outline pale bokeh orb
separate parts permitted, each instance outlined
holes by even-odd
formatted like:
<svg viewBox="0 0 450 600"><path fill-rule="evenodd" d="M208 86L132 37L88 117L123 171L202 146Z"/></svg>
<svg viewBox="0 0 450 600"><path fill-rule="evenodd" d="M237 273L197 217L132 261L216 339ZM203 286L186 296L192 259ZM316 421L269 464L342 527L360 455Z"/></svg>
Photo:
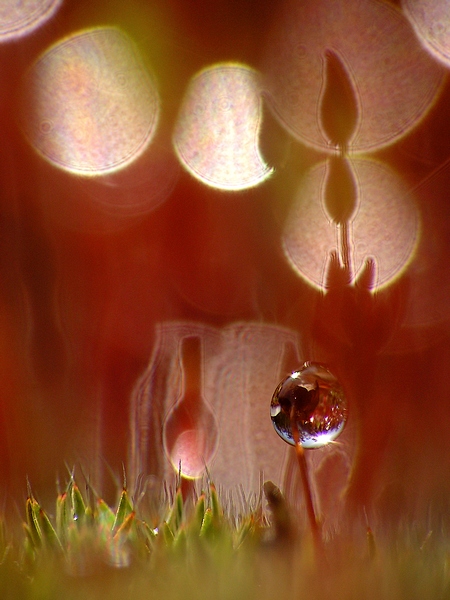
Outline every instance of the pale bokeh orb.
<svg viewBox="0 0 450 600"><path fill-rule="evenodd" d="M446 0L403 0L403 5L405 12L423 45L432 55L446 66L450 67L450 3Z"/></svg>
<svg viewBox="0 0 450 600"><path fill-rule="evenodd" d="M224 63L212 66L202 71L193 78L186 92L178 117L173 139L175 149L182 164L192 175L204 183L213 187L226 190L240 190L255 186L264 181L273 171L265 164L258 147L260 129L262 118L262 107L258 75L255 71L244 65Z"/></svg>
<svg viewBox="0 0 450 600"><path fill-rule="evenodd" d="M37 29L50 19L61 5L62 0L1 0L0 5L0 42L12 41L22 37L31 33Z"/></svg>
<svg viewBox="0 0 450 600"><path fill-rule="evenodd" d="M353 277L357 277L367 257L374 257L377 267L376 290L388 285L404 272L414 256L420 235L420 216L416 205L403 180L384 163L368 159L354 159L350 161L359 185L357 210L350 224L351 261L353 266ZM327 171L327 162L323 161L307 173L301 183L286 222L283 238L283 248L289 263L302 278L318 289L323 289L326 267L331 252L339 249L339 228L332 222L323 205L322 193Z"/></svg>
<svg viewBox="0 0 450 600"><path fill-rule="evenodd" d="M333 151L321 126L320 112L325 82L326 53L331 50L342 62L356 94L358 111L357 128L352 137L350 147L351 152L364 152L381 148L393 143L416 127L433 105L442 88L445 70L424 51L405 16L397 8L386 2L371 0L318 0L311 2L288 0L266 44L266 57L264 65L264 88L270 108L286 130L307 145L326 151Z"/></svg>
<svg viewBox="0 0 450 600"><path fill-rule="evenodd" d="M154 80L145 68L131 40L120 29L107 27L81 31L59 42L44 52L29 71L24 82L24 106L22 111L25 134L34 148L53 165L75 174L94 176L113 172L130 164L142 154L151 142L157 126L160 107L158 94Z"/></svg>

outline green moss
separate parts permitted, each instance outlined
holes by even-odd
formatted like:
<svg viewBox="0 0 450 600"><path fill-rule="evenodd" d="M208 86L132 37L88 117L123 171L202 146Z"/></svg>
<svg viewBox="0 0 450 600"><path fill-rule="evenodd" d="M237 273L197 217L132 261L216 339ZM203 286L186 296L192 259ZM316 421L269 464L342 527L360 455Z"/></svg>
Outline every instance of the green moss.
<svg viewBox="0 0 450 600"><path fill-rule="evenodd" d="M25 505L23 529L11 532L4 522L0 527L0 587L2 599L49 600L134 599L232 600L239 599L278 600L304 598L318 600L362 598L366 600L384 598L409 600L443 598L450 594L450 546L443 537L435 541L431 532L421 544L413 534L380 542L375 533L362 531L356 536L337 535L325 541L320 553L315 549L308 532L296 531L295 520L279 507L283 500L277 491L276 511L269 495L272 516L269 522L261 506L239 518L226 513L214 485L195 501L184 501L180 489L175 493L170 506L161 506L161 517L156 526L133 502L127 490L122 490L116 508L111 508L100 498L84 496L72 479L65 492L57 496L53 519L30 493ZM287 536L286 523L293 530Z"/></svg>

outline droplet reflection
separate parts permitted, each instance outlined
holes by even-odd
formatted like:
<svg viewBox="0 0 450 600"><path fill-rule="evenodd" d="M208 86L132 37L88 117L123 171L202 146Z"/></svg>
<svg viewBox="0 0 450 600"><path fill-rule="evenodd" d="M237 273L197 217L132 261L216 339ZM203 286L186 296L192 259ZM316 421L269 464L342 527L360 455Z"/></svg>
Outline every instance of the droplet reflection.
<svg viewBox="0 0 450 600"><path fill-rule="evenodd" d="M321 447L336 439L344 428L348 413L347 402L343 389L336 377L325 367L316 363L307 362L301 369L292 373L278 385L273 395L271 403L271 417L275 430L282 439L291 445L295 445L291 424L291 416L294 416L299 432L301 445L305 448L316 448Z"/></svg>

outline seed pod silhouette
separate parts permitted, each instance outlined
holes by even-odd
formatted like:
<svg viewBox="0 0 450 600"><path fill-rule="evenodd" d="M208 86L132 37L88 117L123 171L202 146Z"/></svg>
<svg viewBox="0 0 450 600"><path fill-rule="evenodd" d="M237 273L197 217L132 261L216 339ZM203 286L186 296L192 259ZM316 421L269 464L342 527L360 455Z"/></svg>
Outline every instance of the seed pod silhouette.
<svg viewBox="0 0 450 600"><path fill-rule="evenodd" d="M319 108L319 116L320 124L329 143L339 148L342 154L346 153L349 144L357 128L359 115L357 98L354 85L342 60L333 50L327 49L324 55L324 85Z"/></svg>
<svg viewBox="0 0 450 600"><path fill-rule="evenodd" d="M347 223L353 218L357 207L357 186L351 164L349 160L341 156L333 156L328 159L327 164L327 171L323 197L325 208L330 218L335 224L339 225Z"/></svg>

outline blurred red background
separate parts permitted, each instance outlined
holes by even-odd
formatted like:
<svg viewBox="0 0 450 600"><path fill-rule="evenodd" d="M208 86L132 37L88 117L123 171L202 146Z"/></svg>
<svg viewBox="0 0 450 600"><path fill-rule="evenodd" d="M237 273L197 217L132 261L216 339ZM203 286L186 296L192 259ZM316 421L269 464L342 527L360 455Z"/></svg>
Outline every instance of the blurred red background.
<svg viewBox="0 0 450 600"><path fill-rule="evenodd" d="M275 175L258 187L230 194L203 185L178 165L169 141L188 80L200 69L220 61L235 61L262 69L268 33L277 17L276 4L251 0L124 2L68 0L45 26L30 35L0 45L0 124L3 142L0 147L0 380L1 384L0 455L1 493L10 499L24 493L26 475L41 496L53 496L56 477L66 478L66 467L81 463L109 496L115 488L105 465L118 474L129 453L129 402L133 387L149 361L155 339L156 323L187 320L219 327L238 321L276 324L301 334L304 358L327 362L347 388L360 435L347 496L350 508L372 505L385 517L424 511L430 501L438 510L449 492L450 438L448 395L450 293L448 255L450 249L449 192L450 87L446 84L426 119L404 139L372 155L395 169L416 196L422 221L421 242L415 259L400 279L373 297L331 298L311 287L289 266L280 246L283 225L302 174L321 158L320 153L294 141L265 108L260 150L268 164L275 167ZM155 143L162 154L166 191L153 209L133 216L106 206L112 193L120 203L132 187L125 170L119 183L112 177L110 185L66 173L45 162L29 145L21 132L19 108L23 73L44 50L71 32L100 25L118 25L133 38L146 65L154 71L161 99L161 119ZM143 180L139 194L154 193L153 182ZM259 401L267 406L267 420L270 396Z"/></svg>

